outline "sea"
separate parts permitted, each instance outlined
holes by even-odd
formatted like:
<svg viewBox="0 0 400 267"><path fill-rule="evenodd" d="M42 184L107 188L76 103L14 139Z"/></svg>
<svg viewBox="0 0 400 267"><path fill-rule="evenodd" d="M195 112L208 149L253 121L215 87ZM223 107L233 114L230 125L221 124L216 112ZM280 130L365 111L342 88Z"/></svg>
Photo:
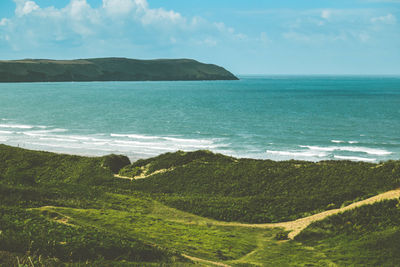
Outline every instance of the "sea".
<svg viewBox="0 0 400 267"><path fill-rule="evenodd" d="M291 159L312 161L331 160L345 160L375 162L400 159L400 76L239 76L240 81L96 82L23 83L0 83L0 143L30 149L91 156L99 156L113 153L126 155L132 160L152 157L160 154L179 150L190 151L205 149L240 158L283 160Z"/></svg>

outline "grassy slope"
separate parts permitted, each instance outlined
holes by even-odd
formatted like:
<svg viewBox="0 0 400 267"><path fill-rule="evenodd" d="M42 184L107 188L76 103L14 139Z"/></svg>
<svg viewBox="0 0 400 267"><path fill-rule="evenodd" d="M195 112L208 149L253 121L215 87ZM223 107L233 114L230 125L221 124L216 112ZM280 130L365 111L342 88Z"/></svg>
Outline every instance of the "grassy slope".
<svg viewBox="0 0 400 267"><path fill-rule="evenodd" d="M163 154L151 159L137 161L121 170L119 174L126 175L139 174L147 170L147 174L163 169L169 170L144 179L136 180L132 186L135 190L150 193L166 204L196 214L221 220L256 223L292 220L325 210L339 207L370 196L396 188L400 185L400 161L394 161L378 164L344 161L325 161L317 163L301 161L290 161L276 162L268 160L236 159L205 151L199 151L187 153L181 152Z"/></svg>
<svg viewBox="0 0 400 267"><path fill-rule="evenodd" d="M204 64L191 59L149 60L138 60L122 58L97 58L93 59L65 60L30 60L0 61L0 82L22 82L75 81L120 81L169 80L237 80L235 76L223 68L212 64Z"/></svg>
<svg viewBox="0 0 400 267"><path fill-rule="evenodd" d="M396 266L400 265L400 199L395 200L389 200L366 206L334 216L329 217L325 220L314 223L304 230L295 239L324 253L336 263L340 265L379 266Z"/></svg>
<svg viewBox="0 0 400 267"><path fill-rule="evenodd" d="M369 262L387 264L398 261L399 246L389 246L396 241L400 214L397 207L397 202L386 202L383 206L377 205L367 212L360 209L345 213L347 217L339 220L335 219L333 228L308 232L318 226L312 225L294 241L281 241L276 239L283 231L279 229L259 229L250 227L226 226L215 220L202 217L166 206L153 198L152 194L135 190L136 181L122 180L110 180L111 171L104 166L104 158L89 158L30 151L0 145L0 155L3 163L0 167L0 264L16 265L17 257L22 262L29 264L28 255L35 265L60 266L69 262L78 262L82 265L103 265L125 264L157 266L162 262L172 266L191 265L179 255L182 253L208 260L222 262L235 266L303 266L310 265L323 266L346 265L354 263L362 263L367 266ZM169 154L168 159L163 156L153 166L153 170L173 167L180 164L186 165L191 161L183 157L174 163L174 154ZM203 152L188 155L195 158L204 153L218 162L237 162L233 159ZM82 179L87 178L89 182L82 183L82 180L68 179L79 166L87 168L87 172L81 174ZM19 175L20 171L24 174L26 169L30 169L34 178L39 175L42 179L33 179L36 183L26 182L23 175ZM358 240L372 240L366 252L360 251L365 248ZM362 227L348 227L348 219L357 221L355 225L365 225ZM90 172L103 174L103 178L90 179ZM151 160L133 164L145 164L146 168L151 169ZM56 170L58 166L63 166L64 176ZM15 169L13 173L6 172L10 168ZM12 177L20 177L15 182ZM362 223L359 218L366 218ZM16 168L23 165L27 168Z"/></svg>

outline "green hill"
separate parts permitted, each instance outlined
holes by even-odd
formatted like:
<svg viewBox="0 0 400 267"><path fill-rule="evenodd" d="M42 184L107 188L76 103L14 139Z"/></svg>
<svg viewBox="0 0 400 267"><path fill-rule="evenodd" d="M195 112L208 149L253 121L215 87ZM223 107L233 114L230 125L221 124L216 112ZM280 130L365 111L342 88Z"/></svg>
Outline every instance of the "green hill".
<svg viewBox="0 0 400 267"><path fill-rule="evenodd" d="M206 64L190 59L169 59L147 60L141 60L122 58L95 58L93 59L61 60L35 59L30 59L6 61L0 61L0 82L55 82L78 81L161 81L184 80L237 80L236 76L219 66L211 64Z"/></svg>
<svg viewBox="0 0 400 267"><path fill-rule="evenodd" d="M279 219L292 213L294 218L305 216L309 213L349 203L376 193L399 187L400 161L391 161L379 164L359 163L344 161L328 161L317 163L298 161L280 162L234 158L206 151L166 153L157 157L132 163L124 156L112 155L101 157L86 157L35 151L0 145L0 266L212 266L216 264L234 266L398 266L400 251L398 244L400 215L398 198L362 207L329 217L310 225L292 240L286 240L287 234L283 229L264 226L230 223L209 218L220 212L230 221L235 211L239 213L240 218ZM122 175L146 177L138 180L118 179L112 176L118 171ZM259 211L261 216L254 217Z"/></svg>
<svg viewBox="0 0 400 267"><path fill-rule="evenodd" d="M400 266L400 199L395 199L376 203L372 205L368 205L336 215L329 217L324 220L316 222L312 224L300 233L295 239L307 246L311 246L323 252L339 266Z"/></svg>
<svg viewBox="0 0 400 267"><path fill-rule="evenodd" d="M227 221L236 221L252 223L278 222L292 220L329 209L337 208L342 206L400 186L400 161L391 161L381 164L345 161L323 161L319 162L295 161L280 161L245 159L237 159L205 151L168 153L146 160L140 160L120 170L120 174L126 176L138 175L145 171L149 174L155 173L145 179L138 179L132 185L135 190L150 193L164 203L173 207L202 216ZM157 170L167 170L162 173Z"/></svg>

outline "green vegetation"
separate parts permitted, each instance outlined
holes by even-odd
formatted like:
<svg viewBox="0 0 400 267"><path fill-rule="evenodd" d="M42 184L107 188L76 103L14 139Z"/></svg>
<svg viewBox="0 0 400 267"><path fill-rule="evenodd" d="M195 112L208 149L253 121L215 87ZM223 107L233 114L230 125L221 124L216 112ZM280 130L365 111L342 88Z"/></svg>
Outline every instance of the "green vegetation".
<svg viewBox="0 0 400 267"><path fill-rule="evenodd" d="M179 151L175 153L167 153L151 159L140 160L121 169L120 173L127 176L135 170L146 171L147 175L156 173L145 179L136 180L131 186L136 190L149 193L167 205L202 216L227 221L236 221L253 223L276 222L292 220L333 208L337 208L400 186L400 161L391 161L381 164L345 161L322 161L317 163L302 161L286 161L276 162L269 160L236 159L219 154L214 154L208 151L184 152ZM163 169L168 171L158 173L155 171Z"/></svg>
<svg viewBox="0 0 400 267"><path fill-rule="evenodd" d="M93 59L61 60L30 59L9 61L0 61L0 82L52 82L75 81L143 81L152 80L156 81L185 80L238 80L235 76L223 68L212 64L206 64L188 59L170 59L148 60L138 60L123 58L97 58Z"/></svg>
<svg viewBox="0 0 400 267"><path fill-rule="evenodd" d="M113 154L109 155L102 157L102 166L106 168L109 168L113 173L117 173L124 167L130 164L130 161L128 157L122 155L118 155Z"/></svg>
<svg viewBox="0 0 400 267"><path fill-rule="evenodd" d="M279 228L263 228L220 221L196 215L173 207L175 198L184 203L192 203L197 197L203 204L196 214L219 212L233 216L235 211L244 211L238 214L256 214L255 200L262 207L268 207L269 216L276 218L291 210L280 211L269 203L263 204L266 198L283 209L292 205L296 208L300 207L300 193L307 194L313 201L330 202L321 209L336 207L365 197L375 192L396 188L400 170L398 161L375 164L345 162L325 162L315 163L296 161L280 162L237 159L205 151L168 153L151 159L138 161L121 168L130 161L124 156L111 155L103 157L83 157L28 150L0 145L0 266L181 266L202 265L201 259L236 266L344 266L351 265L376 266L395 266L400 264L400 249L398 245L400 218L399 200L395 200L362 207L312 224L293 240L288 240L288 232ZM137 180L117 179L112 176L119 170L119 174L128 173L145 174L148 178ZM326 192L329 185L335 191L325 199L319 191ZM307 212L319 210L317 205L304 208ZM328 175L336 182L329 182L323 175ZM341 201L330 203L332 195ZM279 192L273 194L273 190L282 190L283 195L278 197ZM344 181L349 188L341 192ZM310 205L307 199L303 196L304 205ZM351 181L351 175L362 181ZM319 179L314 178L312 172L317 172ZM260 220L266 219L265 214L261 214ZM293 214L302 215L293 208ZM281 203L274 202L276 196Z"/></svg>
<svg viewBox="0 0 400 267"><path fill-rule="evenodd" d="M295 239L301 242L305 245L314 247L324 253L337 264L343 266L355 265L360 266L398 266L400 262L400 199L396 200L388 200L371 205L363 206L357 209L345 212L341 214L329 217L322 221L315 222L299 234Z"/></svg>
<svg viewBox="0 0 400 267"><path fill-rule="evenodd" d="M111 234L89 226L85 227L80 227L68 224L67 220L62 216L56 213L45 210L41 216L36 210L29 211L16 208L0 208L0 224L3 228L1 235L0 249L23 254L28 251L34 255L39 254L45 257L56 258L63 262L74 261L82 261L99 259L106 260L112 260L116 259L130 261L167 261L169 257L168 253L156 247L122 235L118 233ZM47 219L44 215L51 217L54 221Z"/></svg>
<svg viewBox="0 0 400 267"><path fill-rule="evenodd" d="M113 179L112 172L109 167L100 168L100 166L106 158L94 158L65 155L61 155L47 152L31 151L11 147L0 144L0 179L8 181L9 183L31 185L45 183L64 183L99 184Z"/></svg>

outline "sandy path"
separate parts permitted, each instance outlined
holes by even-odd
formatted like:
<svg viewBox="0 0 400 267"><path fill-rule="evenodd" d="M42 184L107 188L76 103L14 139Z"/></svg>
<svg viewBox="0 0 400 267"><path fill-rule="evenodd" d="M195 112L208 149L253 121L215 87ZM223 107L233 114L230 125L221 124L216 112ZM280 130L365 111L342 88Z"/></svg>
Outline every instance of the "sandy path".
<svg viewBox="0 0 400 267"><path fill-rule="evenodd" d="M292 231L288 235L289 238L292 239L297 235L304 229L313 222L325 219L326 217L359 207L363 205L367 205L384 200L400 198L400 189L395 189L369 198L364 200L353 203L347 206L342 208L334 209L329 210L306 217L302 218L292 221L276 223L256 224L249 224L232 222L214 221L212 223L213 225L230 226L244 227L265 228L273 228L278 227L283 228L288 231ZM114 177L118 178L134 180L132 179L141 179L146 178L155 174L169 171L173 170L172 169L164 169L156 171L148 175L138 176L134 178L116 175Z"/></svg>
<svg viewBox="0 0 400 267"><path fill-rule="evenodd" d="M205 264L210 264L214 266L230 267L232 266L219 262L215 262L194 257L184 254L180 254L184 257L195 262L199 262Z"/></svg>
<svg viewBox="0 0 400 267"><path fill-rule="evenodd" d="M115 179L116 178L132 180L143 179L147 178L156 174L163 173L174 170L174 168L171 168L167 169L163 169L157 170L149 174L146 173L149 171L145 171L141 174L137 176L132 177L117 175L119 174L114 174Z"/></svg>
<svg viewBox="0 0 400 267"><path fill-rule="evenodd" d="M342 208L329 210L306 217L298 219L294 221L283 222L279 223L255 224L250 224L222 222L214 222L213 225L233 226L246 227L265 228L269 228L280 227L286 230L291 231L288 236L291 240L310 224L316 221L322 220L329 216L336 214L362 206L372 204L384 200L400 198L400 189L396 189L372 197L364 200L353 203L352 204Z"/></svg>
<svg viewBox="0 0 400 267"><path fill-rule="evenodd" d="M133 179L134 181L134 178L125 176L121 176L117 174L114 174L115 179L116 178L123 179L127 179L132 181Z"/></svg>

